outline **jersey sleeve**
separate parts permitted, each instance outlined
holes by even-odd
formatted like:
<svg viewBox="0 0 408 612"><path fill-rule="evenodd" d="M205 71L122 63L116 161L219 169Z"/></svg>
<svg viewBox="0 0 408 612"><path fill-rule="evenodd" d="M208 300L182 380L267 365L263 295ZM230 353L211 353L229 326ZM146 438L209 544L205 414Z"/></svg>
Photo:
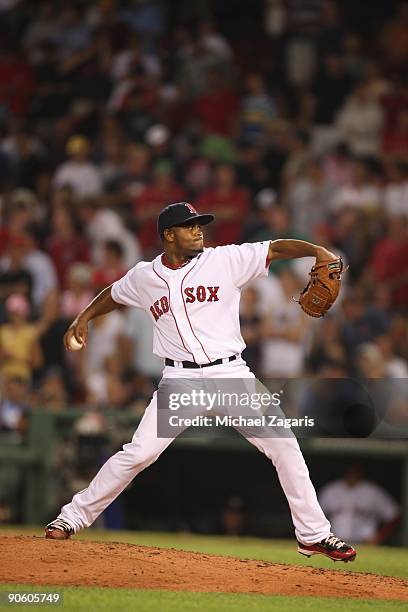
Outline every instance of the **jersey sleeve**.
<svg viewBox="0 0 408 612"><path fill-rule="evenodd" d="M142 308L142 305L139 291L140 281L139 282L138 266L136 265L128 271L125 275L115 282L113 284L111 288L111 297L116 303L137 308Z"/></svg>
<svg viewBox="0 0 408 612"><path fill-rule="evenodd" d="M246 243L239 245L228 245L220 248L227 260L227 268L235 285L239 288L243 287L246 283L259 277L268 275L269 261L267 260L270 241L264 241L266 242Z"/></svg>

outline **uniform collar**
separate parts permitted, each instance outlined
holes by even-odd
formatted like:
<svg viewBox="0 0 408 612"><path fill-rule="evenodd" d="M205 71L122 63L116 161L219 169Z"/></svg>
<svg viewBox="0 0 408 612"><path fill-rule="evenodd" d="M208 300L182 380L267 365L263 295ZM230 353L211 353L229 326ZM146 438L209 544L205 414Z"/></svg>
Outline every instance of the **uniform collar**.
<svg viewBox="0 0 408 612"><path fill-rule="evenodd" d="M162 253L158 258L160 263L163 270L177 270L187 268L191 265L194 265L198 260L201 257L202 253L201 253L195 257L190 260L187 260L184 264L177 266L172 265L167 259L165 253Z"/></svg>
<svg viewBox="0 0 408 612"><path fill-rule="evenodd" d="M174 265L169 262L164 252L161 256L161 262L163 266L172 270L175 270L180 269L185 267L189 264L191 260L188 260L182 264L178 265Z"/></svg>

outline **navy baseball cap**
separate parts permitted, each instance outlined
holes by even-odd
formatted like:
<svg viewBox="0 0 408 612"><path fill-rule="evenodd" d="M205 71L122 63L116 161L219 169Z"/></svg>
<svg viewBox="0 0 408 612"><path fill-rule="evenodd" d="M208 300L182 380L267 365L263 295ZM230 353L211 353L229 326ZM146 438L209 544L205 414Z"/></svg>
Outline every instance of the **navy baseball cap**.
<svg viewBox="0 0 408 612"><path fill-rule="evenodd" d="M199 214L191 204L186 202L180 202L178 203L170 204L161 211L158 217L157 226L159 235L163 236L164 230L172 227L185 225L190 222L195 222L201 225L206 225L210 223L214 220L214 215L210 214Z"/></svg>

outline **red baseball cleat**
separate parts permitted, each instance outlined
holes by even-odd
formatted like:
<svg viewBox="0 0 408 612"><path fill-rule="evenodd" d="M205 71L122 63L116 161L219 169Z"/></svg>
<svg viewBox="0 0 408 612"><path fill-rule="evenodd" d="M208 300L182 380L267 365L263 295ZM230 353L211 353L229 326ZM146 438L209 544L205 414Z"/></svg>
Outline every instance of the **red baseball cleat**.
<svg viewBox="0 0 408 612"><path fill-rule="evenodd" d="M335 561L341 561L346 562L353 561L356 557L357 553L354 548L338 538L332 533L325 538L320 542L310 545L303 544L298 541L298 552L308 557L317 554L321 554Z"/></svg>
<svg viewBox="0 0 408 612"><path fill-rule="evenodd" d="M69 539L70 536L74 534L74 529L63 520L57 518L52 522L48 524L45 528L45 537L48 539L60 540L64 540Z"/></svg>

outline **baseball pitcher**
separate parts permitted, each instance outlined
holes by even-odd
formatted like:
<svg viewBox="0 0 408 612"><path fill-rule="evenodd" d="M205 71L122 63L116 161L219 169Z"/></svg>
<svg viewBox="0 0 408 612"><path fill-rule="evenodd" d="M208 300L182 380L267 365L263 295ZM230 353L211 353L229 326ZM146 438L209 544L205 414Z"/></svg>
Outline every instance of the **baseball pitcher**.
<svg viewBox="0 0 408 612"><path fill-rule="evenodd" d="M239 328L239 304L241 290L248 282L268 273L269 264L275 260L314 256L317 261L311 272L311 280L300 297L300 306L311 316L322 316L337 297L342 269L341 260L326 249L304 241L285 239L247 244L205 248L202 227L215 220L212 214L199 214L190 203L182 202L169 205L158 216L158 231L163 244L163 253L150 262L140 262L119 280L103 290L75 319L63 337L67 350L76 350L86 345L89 322L96 317L110 312L121 305L144 309L150 315L154 328L154 353L164 360L163 379L193 380L228 379L256 379L240 355L245 347ZM155 461L175 437L159 437L157 431L157 392L155 392L131 441L105 463L86 489L78 492L45 529L46 537L57 540L66 539L91 524L140 472ZM247 437L249 441L269 458L275 467L282 487L288 501L298 543L298 551L307 556L322 554L336 561L353 561L357 555L355 549L331 533L330 524L319 505L305 462L295 436L283 437Z"/></svg>

